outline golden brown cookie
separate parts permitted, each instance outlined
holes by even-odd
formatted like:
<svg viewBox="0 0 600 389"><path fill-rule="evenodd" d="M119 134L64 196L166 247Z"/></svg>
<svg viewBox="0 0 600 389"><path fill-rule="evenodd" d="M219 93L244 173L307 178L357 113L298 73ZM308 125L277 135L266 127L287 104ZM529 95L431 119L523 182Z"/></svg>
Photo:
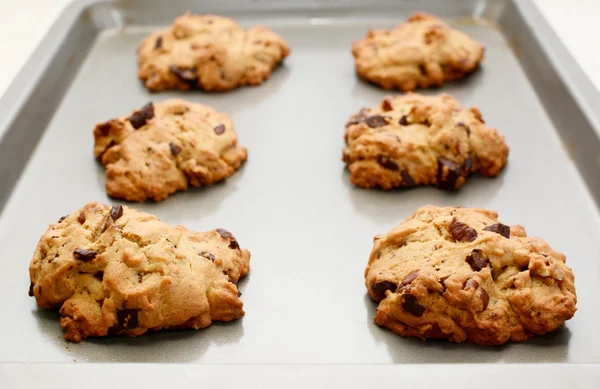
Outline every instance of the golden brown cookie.
<svg viewBox="0 0 600 389"><path fill-rule="evenodd" d="M499 345L509 341L522 341L534 335L541 335L555 330L574 315L577 301L572 270L565 264L565 255L555 251L541 238L528 237L522 226L507 226L498 221L496 212L483 209L424 206L387 234L376 236L365 275L369 296L379 302L374 321L403 336L412 336L424 339L446 339L453 342L469 341L484 345Z"/></svg>
<svg viewBox="0 0 600 389"><path fill-rule="evenodd" d="M200 15L187 13L175 20L172 26L166 30L154 32L144 39L137 51L139 70L138 75L150 91L161 91L167 89L176 89L187 90L191 88L200 88L207 91L223 91L246 85L258 85L268 78L273 70L289 53L288 45L281 37L265 27L259 26L245 30L231 19L214 15Z"/></svg>
<svg viewBox="0 0 600 389"><path fill-rule="evenodd" d="M174 227L158 220L155 216L117 205L111 206L92 203L52 224L40 240L30 265L31 284L29 293L36 298L37 304L44 308L60 308L61 326L66 329L65 338L76 343L87 337L121 333L132 337L141 335L150 330L192 328L197 329L209 326L212 321L230 321L241 317L244 313L236 284L249 270L250 252L241 248L233 235L222 228L204 233L194 232L180 226Z"/></svg>
<svg viewBox="0 0 600 389"><path fill-rule="evenodd" d="M229 115L218 113L208 106L177 99L170 99L156 104L150 103L126 117L122 117L98 124L94 131L95 142L94 153L106 168L106 190L111 197L140 202L150 199L161 202L174 192L187 189L188 184L195 187L206 186L222 180L232 175L247 158L247 149L237 145L238 138Z"/></svg>
<svg viewBox="0 0 600 389"><path fill-rule="evenodd" d="M415 13L404 23L391 30L379 29L369 31L363 40L355 42L352 48L357 72L361 77L386 89L397 89L405 91L442 85L446 82L462 78L476 69L484 56L484 47L464 33L452 28L435 16L424 13Z"/></svg>
<svg viewBox="0 0 600 389"><path fill-rule="evenodd" d="M366 188L380 187L384 189L412 187L418 185L434 185L443 189L459 189L470 174L478 172L488 177L497 176L506 163L508 150L503 137L497 131L486 126L477 108L463 109L458 101L449 95L429 96L410 93L405 95L385 98L378 107L364 108L350 119L346 125L345 140L347 145L343 152L343 160L349 167L351 183Z"/></svg>

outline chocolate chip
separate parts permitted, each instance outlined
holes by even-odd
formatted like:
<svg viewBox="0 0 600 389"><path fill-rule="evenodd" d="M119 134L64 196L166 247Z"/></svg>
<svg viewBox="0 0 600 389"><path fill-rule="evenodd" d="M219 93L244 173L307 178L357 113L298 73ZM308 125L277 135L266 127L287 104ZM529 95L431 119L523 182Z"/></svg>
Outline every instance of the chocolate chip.
<svg viewBox="0 0 600 389"><path fill-rule="evenodd" d="M100 131L101 135L106 136L108 135L112 126L112 120L101 124L99 124L97 125L97 129Z"/></svg>
<svg viewBox="0 0 600 389"><path fill-rule="evenodd" d="M217 228L216 230L222 238L227 239L235 239L233 235L228 231L222 228Z"/></svg>
<svg viewBox="0 0 600 389"><path fill-rule="evenodd" d="M66 219L68 216L67 214L66 216L62 216L58 221L57 223L59 223Z"/></svg>
<svg viewBox="0 0 600 389"><path fill-rule="evenodd" d="M464 169L466 172L470 172L472 167L472 158L470 154L469 154L464 163Z"/></svg>
<svg viewBox="0 0 600 389"><path fill-rule="evenodd" d="M242 292L238 290L238 292L237 296L240 297L242 296Z"/></svg>
<svg viewBox="0 0 600 389"><path fill-rule="evenodd" d="M460 241L466 241L470 242L474 241L477 237L477 233L474 229L463 223L458 221L454 218L450 224L449 229L450 234L455 240Z"/></svg>
<svg viewBox="0 0 600 389"><path fill-rule="evenodd" d="M466 261L474 271L480 271L485 267L490 265L490 261L482 251L478 249L474 249L471 254L468 255L465 259Z"/></svg>
<svg viewBox="0 0 600 389"><path fill-rule="evenodd" d="M480 289L481 298L483 303L483 310L484 310L488 307L489 303L489 296L487 292L484 289Z"/></svg>
<svg viewBox="0 0 600 389"><path fill-rule="evenodd" d="M362 108L359 113L353 116L347 124L347 126L350 125L357 124L363 122L364 122L367 117L366 112L368 112L369 111L365 108Z"/></svg>
<svg viewBox="0 0 600 389"><path fill-rule="evenodd" d="M393 107L390 100L386 98L382 102L381 107L383 111L389 111L393 110Z"/></svg>
<svg viewBox="0 0 600 389"><path fill-rule="evenodd" d="M401 125L409 125L409 121L408 123L407 117L408 116L404 115L400 118L399 123Z"/></svg>
<svg viewBox="0 0 600 389"><path fill-rule="evenodd" d="M479 287L479 283L473 279L468 279L465 283L463 287L463 289L468 289L472 288L476 289Z"/></svg>
<svg viewBox="0 0 600 389"><path fill-rule="evenodd" d="M388 156L383 155L379 155L377 158L377 162L383 167L389 170L399 171L399 166L392 160L390 160Z"/></svg>
<svg viewBox="0 0 600 389"><path fill-rule="evenodd" d="M396 292L398 286L394 283L389 281L380 281L378 282L377 282L373 285L372 290L377 294L383 296L385 296L385 292L388 290L393 291L391 292Z"/></svg>
<svg viewBox="0 0 600 389"><path fill-rule="evenodd" d="M123 207L120 205L113 205L110 213L110 217L115 221L120 218L123 214Z"/></svg>
<svg viewBox="0 0 600 389"><path fill-rule="evenodd" d="M103 271L100 271L96 273L95 272L94 277L100 281L104 280L103 279Z"/></svg>
<svg viewBox="0 0 600 389"><path fill-rule="evenodd" d="M117 316L119 325L125 329L135 329L138 325L138 309L125 309L117 311Z"/></svg>
<svg viewBox="0 0 600 389"><path fill-rule="evenodd" d="M74 256L75 258L84 262L88 262L93 260L96 256L98 254L94 251L85 249L77 249L75 250L74 251Z"/></svg>
<svg viewBox="0 0 600 389"><path fill-rule="evenodd" d="M180 152L181 150L178 146L171 142L169 144L170 150L173 156L177 156Z"/></svg>
<svg viewBox="0 0 600 389"><path fill-rule="evenodd" d="M215 258L213 254L206 252L201 252L200 255L209 260L214 262Z"/></svg>
<svg viewBox="0 0 600 389"><path fill-rule="evenodd" d="M198 78L197 72L196 68L191 68L181 67L174 65L169 66L170 71L178 77L182 81L186 83L194 86L197 84Z"/></svg>
<svg viewBox="0 0 600 389"><path fill-rule="evenodd" d="M427 74L427 69L425 65L426 64L419 64L419 71L420 71L422 75L426 76Z"/></svg>
<svg viewBox="0 0 600 389"><path fill-rule="evenodd" d="M162 48L163 44L163 37L158 37L155 42L155 44L154 49L158 49Z"/></svg>
<svg viewBox="0 0 600 389"><path fill-rule="evenodd" d="M407 312L413 315L418 317L422 316L426 309L426 308L418 303L416 297L410 294L402 294L402 308Z"/></svg>
<svg viewBox="0 0 600 389"><path fill-rule="evenodd" d="M230 241L229 248L234 249L239 249L239 245L236 239Z"/></svg>
<svg viewBox="0 0 600 389"><path fill-rule="evenodd" d="M456 182L460 176L461 170L459 165L455 162L443 157L438 157L438 161L437 184L439 188L446 189L455 189Z"/></svg>
<svg viewBox="0 0 600 389"><path fill-rule="evenodd" d="M402 280L401 285L401 286L405 286L409 285L417 278L419 271L419 269L416 270L411 272Z"/></svg>
<svg viewBox="0 0 600 389"><path fill-rule="evenodd" d="M214 128L214 132L218 135L220 135L224 133L225 131L225 126L222 124L220 124L215 127Z"/></svg>
<svg viewBox="0 0 600 389"><path fill-rule="evenodd" d="M403 170L401 173L402 181L402 187L406 188L410 188L415 186L416 184L412 177L410 175L407 170Z"/></svg>
<svg viewBox="0 0 600 389"><path fill-rule="evenodd" d="M29 288L28 295L30 296L34 296L33 287L34 289L34 283L31 282Z"/></svg>
<svg viewBox="0 0 600 389"><path fill-rule="evenodd" d="M372 115L374 116L370 116L365 119L365 123L370 127L372 128L376 128L384 126L388 124L386 120L383 116L377 115Z"/></svg>
<svg viewBox="0 0 600 389"><path fill-rule="evenodd" d="M131 124L136 130L140 128L146 124L146 122L154 117L154 107L152 101L144 106L139 110L131 115L128 119Z"/></svg>
<svg viewBox="0 0 600 389"><path fill-rule="evenodd" d="M497 233L501 235L506 238L510 238L510 226L505 225L500 223L496 223L494 224L489 226L483 229L486 231L489 231Z"/></svg>
<svg viewBox="0 0 600 389"><path fill-rule="evenodd" d="M423 336L424 335L429 338L434 339L446 339L449 337L447 334L443 333L441 329L437 323L432 323L430 328L429 328L423 332Z"/></svg>
<svg viewBox="0 0 600 389"><path fill-rule="evenodd" d="M79 214L77 219L80 224L84 224L86 220L85 214L81 210L80 214Z"/></svg>

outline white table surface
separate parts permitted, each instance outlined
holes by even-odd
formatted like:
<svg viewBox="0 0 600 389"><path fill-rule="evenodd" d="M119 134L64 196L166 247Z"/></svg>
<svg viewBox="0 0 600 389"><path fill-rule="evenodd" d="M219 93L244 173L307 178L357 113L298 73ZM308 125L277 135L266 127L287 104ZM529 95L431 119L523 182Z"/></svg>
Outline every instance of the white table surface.
<svg viewBox="0 0 600 389"><path fill-rule="evenodd" d="M70 0L0 0L0 96L3 94L42 38ZM600 22L600 0L516 0L520 1L534 1L538 6L582 68L588 75L597 88L600 89L600 51L598 45L600 39L594 31L596 27Z"/></svg>

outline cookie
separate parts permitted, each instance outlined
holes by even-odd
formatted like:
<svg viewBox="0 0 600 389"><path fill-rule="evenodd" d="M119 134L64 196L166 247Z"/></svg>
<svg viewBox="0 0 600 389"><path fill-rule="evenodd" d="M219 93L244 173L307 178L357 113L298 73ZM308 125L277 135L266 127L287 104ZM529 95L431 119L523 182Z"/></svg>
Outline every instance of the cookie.
<svg viewBox="0 0 600 389"><path fill-rule="evenodd" d="M345 135L346 147L343 152L343 160L349 167L351 183L366 188L379 187L383 189L408 188L419 185L434 185L443 189L453 190L461 187L469 175L477 172L489 177L497 176L507 162L508 150L503 137L497 131L486 126L477 108L464 109L451 95L425 96L409 92L405 95L385 98L377 107L363 108L347 122Z"/></svg>
<svg viewBox="0 0 600 389"><path fill-rule="evenodd" d="M403 91L440 86L449 81L460 79L477 68L484 55L484 47L464 33L452 28L435 16L424 13L415 13L409 18L407 23L401 24L391 30L382 29L370 30L364 39L354 43L352 49L355 60L356 70L359 76L386 89L398 89Z"/></svg>
<svg viewBox="0 0 600 389"><path fill-rule="evenodd" d="M194 328L199 329L209 326L214 321L230 321L241 317L244 313L236 284L249 270L250 253L240 247L233 235L224 229L218 229L203 233L191 231L181 226L173 227L158 220L155 216L118 205L112 206L89 203L80 210L62 218L50 226L40 240L30 265L30 295L35 297L38 305L44 308L60 308L61 326L66 330L65 339L78 342L87 337L97 337L112 334L123 334L134 338L150 330Z"/></svg>
<svg viewBox="0 0 600 389"><path fill-rule="evenodd" d="M200 88L206 91L224 91L247 85L259 85L268 78L273 70L289 53L289 48L286 42L272 31L262 26L258 26L245 30L231 19L214 15L200 15L187 13L175 20L172 26L165 30L154 32L143 40L137 51L137 58L139 66L138 76L150 91L160 91L168 89L176 89L187 90L193 88Z"/></svg>
<svg viewBox="0 0 600 389"><path fill-rule="evenodd" d="M379 302L374 320L379 325L390 329L397 334L425 339L446 339L452 342L468 341L486 346L499 345L509 341L523 341L535 335L541 335L555 330L574 315L577 301L572 270L565 265L566 256L554 250L541 238L527 236L522 226L507 226L498 221L496 212L483 209L424 206L387 234L376 236L365 275L368 292L372 299Z"/></svg>
<svg viewBox="0 0 600 389"><path fill-rule="evenodd" d="M130 201L140 202L150 199L157 201L163 200L176 191L186 190L189 185L196 187L206 186L222 180L232 175L247 158L247 149L237 145L238 139L232 122L228 115L219 113L207 106L178 99L170 99L157 104L150 103L126 117L122 117L98 124L94 130L95 145L94 154L106 168L106 190L110 196Z"/></svg>

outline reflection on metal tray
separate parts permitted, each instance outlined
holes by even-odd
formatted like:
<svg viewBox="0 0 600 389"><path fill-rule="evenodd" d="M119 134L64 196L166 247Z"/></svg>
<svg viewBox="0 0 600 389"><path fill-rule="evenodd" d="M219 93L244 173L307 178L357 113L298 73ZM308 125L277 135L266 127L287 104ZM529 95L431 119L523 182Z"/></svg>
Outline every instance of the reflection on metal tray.
<svg viewBox="0 0 600 389"><path fill-rule="evenodd" d="M600 106L598 95L532 4L526 1L474 1L452 0L408 1L190 1L134 1L78 2L66 10L0 102L0 289L6 297L0 322L0 362L41 363L81 361L108 362L178 362L244 364L360 364L540 362L600 363L597 297L600 293L600 220L595 200L600 200L599 117L590 108ZM241 142L250 152L244 168L222 184L175 195L163 202L133 205L170 223L198 230L228 227L252 253L250 276L240 283L247 314L243 319L227 324L216 323L206 330L165 332L136 338L112 337L67 344L63 339L57 313L36 308L35 301L27 296L29 262L38 239L50 222L90 201L111 202L104 190L104 172L91 155L94 123L128 112L147 103L181 95L232 115ZM391 229L421 205L427 204L487 207L498 211L503 223L524 225L530 235L542 236L557 250L565 253L575 273L579 302L576 316L555 333L498 348L402 338L372 323L375 304L368 298L362 277L374 235ZM341 159L345 120L360 108L378 103L387 92L357 79L349 46L371 27L390 27L402 21L414 10L433 11L487 46L482 69L466 79L426 93L450 92L466 106L477 105L488 124L503 133L510 148L509 164L497 179L472 177L457 194L430 188L386 192L352 187ZM141 39L156 26L165 26L185 10L233 16L245 25L263 23L281 34L291 45L292 54L264 85L218 94L170 92L150 95L136 78L135 50Z"/></svg>

